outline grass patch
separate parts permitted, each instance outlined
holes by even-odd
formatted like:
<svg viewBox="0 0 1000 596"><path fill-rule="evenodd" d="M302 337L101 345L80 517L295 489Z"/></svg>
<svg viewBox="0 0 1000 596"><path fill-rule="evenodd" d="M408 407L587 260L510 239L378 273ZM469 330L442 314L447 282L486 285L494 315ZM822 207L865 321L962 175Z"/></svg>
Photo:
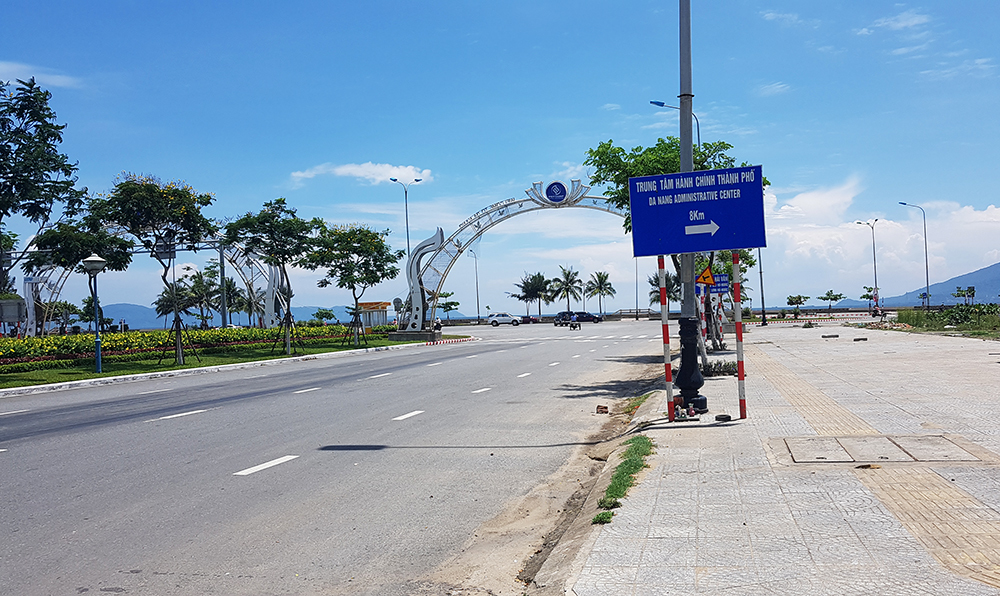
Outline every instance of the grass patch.
<svg viewBox="0 0 1000 596"><path fill-rule="evenodd" d="M598 506L603 509L613 509L621 506L619 499L624 497L635 482L635 475L646 466L645 458L653 453L653 442L644 435L637 435L623 443L628 446L622 456L622 460L616 468L603 498L599 499ZM610 511L603 511L595 516L592 521L593 524L599 524L610 523L614 514Z"/></svg>
<svg viewBox="0 0 1000 596"><path fill-rule="evenodd" d="M631 398L627 401L624 410L629 416L633 416L637 411L653 394L653 392L649 392L643 395Z"/></svg>
<svg viewBox="0 0 1000 596"><path fill-rule="evenodd" d="M209 353L199 350L200 362L189 348L185 350L185 366L174 365L173 350L168 350L161 364L157 364L160 352L152 353L152 359L124 361L115 361L109 358L102 359L102 374L94 372L95 364L93 358L51 362L55 368L0 374L0 388L20 387L114 376L150 373L270 360L352 350L356 347L338 340L319 342L308 342L306 348L297 347L298 353L291 356L285 356L281 343L272 353L272 342L237 351ZM391 342L385 339L370 339L366 347L382 347L413 342Z"/></svg>
<svg viewBox="0 0 1000 596"><path fill-rule="evenodd" d="M610 511L604 511L595 515L592 519L592 524L606 524L611 522L613 517L614 513Z"/></svg>

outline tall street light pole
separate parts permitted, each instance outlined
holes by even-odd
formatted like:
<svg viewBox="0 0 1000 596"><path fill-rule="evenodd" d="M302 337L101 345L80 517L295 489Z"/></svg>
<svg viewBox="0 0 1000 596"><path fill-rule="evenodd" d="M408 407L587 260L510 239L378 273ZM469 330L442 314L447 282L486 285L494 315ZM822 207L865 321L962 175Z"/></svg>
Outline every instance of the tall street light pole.
<svg viewBox="0 0 1000 596"><path fill-rule="evenodd" d="M97 275L105 269L107 262L95 253L93 253L81 262L84 268L90 276L90 286L94 310L95 328L95 370L98 374L102 372L102 363L100 331L101 321L97 285Z"/></svg>
<svg viewBox="0 0 1000 596"><path fill-rule="evenodd" d="M707 411L707 399L699 394L699 390L704 384L704 378L697 364L699 323L696 311L694 253L685 253L680 256L681 270L682 304L680 322L681 363L675 383L679 389L683 407L692 408L701 414ZM679 0L679 25L680 121L680 173L694 171L692 137L693 98L692 77L690 0Z"/></svg>
<svg viewBox="0 0 1000 596"><path fill-rule="evenodd" d="M925 253L925 289L924 304L925 310L928 310L930 306L929 281L929 261L927 239L926 214L924 210L921 206L904 202L899 202L900 205L908 206L916 208L921 211L923 220L923 234Z"/></svg>
<svg viewBox="0 0 1000 596"><path fill-rule="evenodd" d="M764 297L764 290L762 266L761 250L758 246L758 269L760 277L760 287L761 317L762 319L761 326L767 326L766 311L766 303Z"/></svg>
<svg viewBox="0 0 1000 596"><path fill-rule="evenodd" d="M414 183L418 183L423 179L419 178L414 179L409 183L404 183L393 177L389 179L393 182L400 184L404 189L404 208L407 245L407 256L409 259L410 253L410 245L408 221L408 186Z"/></svg>
<svg viewBox="0 0 1000 596"><path fill-rule="evenodd" d="M877 310L879 307L879 290L877 282L877 271L876 248L876 244L874 228L878 218L875 218L873 221L869 222L856 221L856 224L869 226L871 228L873 248L873 262L874 284L873 290L875 307Z"/></svg>
<svg viewBox="0 0 1000 596"><path fill-rule="evenodd" d="M478 256L471 248L468 251L475 261L475 271L476 289L477 311L477 325L480 324L480 298L479 294L478 271Z"/></svg>
<svg viewBox="0 0 1000 596"><path fill-rule="evenodd" d="M700 122L695 114L691 111L691 115L694 119L696 124L697 138L697 143L699 150L701 145L700 134ZM680 110L681 108L676 106L668 105L664 102L660 101L650 101L650 104L660 107L672 108L673 109Z"/></svg>

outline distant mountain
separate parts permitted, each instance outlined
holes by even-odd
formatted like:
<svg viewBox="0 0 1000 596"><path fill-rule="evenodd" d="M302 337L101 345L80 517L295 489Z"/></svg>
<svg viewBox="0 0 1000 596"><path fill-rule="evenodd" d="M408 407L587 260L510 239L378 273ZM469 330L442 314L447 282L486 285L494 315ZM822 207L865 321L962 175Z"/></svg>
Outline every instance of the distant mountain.
<svg viewBox="0 0 1000 596"><path fill-rule="evenodd" d="M965 274L950 279L930 286L931 305L951 305L964 303L964 299L951 296L958 287L965 288L972 286L976 288L975 303L995 303L1000 302L1000 262L987 267ZM883 299L885 306L890 307L919 306L922 304L920 296L926 289L922 286L917 289L896 297L887 297ZM847 299L836 304L837 307L868 307L867 301L853 300Z"/></svg>
<svg viewBox="0 0 1000 596"><path fill-rule="evenodd" d="M116 325L122 318L131 330L144 329L164 329L164 318L157 317L153 308L127 303L102 305L104 316L112 319ZM304 321L312 319L315 312L322 307L332 310L339 321L345 323L351 321L347 306L341 305L330 307L306 306L293 306L291 310L295 321ZM232 313L232 321L236 324L247 324L247 316L243 313ZM196 326L200 323L196 317L182 316L182 320L189 325ZM220 319L218 313L213 313L213 318L209 323L213 326L220 326ZM469 318L457 311L450 312L452 319ZM390 310L389 317L390 321L395 317L395 313ZM444 320L443 312L438 314Z"/></svg>

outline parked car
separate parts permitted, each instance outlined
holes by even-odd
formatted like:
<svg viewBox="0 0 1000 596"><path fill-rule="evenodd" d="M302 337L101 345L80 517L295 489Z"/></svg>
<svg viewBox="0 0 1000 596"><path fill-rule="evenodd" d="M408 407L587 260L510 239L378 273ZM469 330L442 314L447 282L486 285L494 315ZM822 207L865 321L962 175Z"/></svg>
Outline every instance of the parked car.
<svg viewBox="0 0 1000 596"><path fill-rule="evenodd" d="M553 320L555 326L567 326L570 322L571 318L574 313L571 311L562 311L555 316Z"/></svg>
<svg viewBox="0 0 1000 596"><path fill-rule="evenodd" d="M601 317L584 311L564 311L557 314L554 319L554 324L557 326L568 326L572 320L572 318L575 314L577 322L591 322L598 323L602 321Z"/></svg>
<svg viewBox="0 0 1000 596"><path fill-rule="evenodd" d="M526 315L521 317L521 323L530 324L538 323L539 319L536 317L528 315Z"/></svg>
<svg viewBox="0 0 1000 596"><path fill-rule="evenodd" d="M497 327L501 324L510 324L513 326L519 325L520 321L509 313L503 312L497 312L489 315L487 321L491 326Z"/></svg>
<svg viewBox="0 0 1000 596"><path fill-rule="evenodd" d="M598 323L602 321L601 317L590 313L581 311L578 311L573 314L577 314L577 322L591 322Z"/></svg>

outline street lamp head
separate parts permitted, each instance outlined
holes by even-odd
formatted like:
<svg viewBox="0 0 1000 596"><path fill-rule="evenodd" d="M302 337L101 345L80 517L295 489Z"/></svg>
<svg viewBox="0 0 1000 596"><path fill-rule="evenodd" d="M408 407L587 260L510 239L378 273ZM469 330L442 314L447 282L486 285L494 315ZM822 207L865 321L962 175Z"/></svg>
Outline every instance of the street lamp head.
<svg viewBox="0 0 1000 596"><path fill-rule="evenodd" d="M86 271L93 276L98 274L104 270L107 264L107 261L98 256L96 253L92 253L90 256L82 260L81 263Z"/></svg>
<svg viewBox="0 0 1000 596"><path fill-rule="evenodd" d="M390 181L397 182L398 182L398 179L394 177L390 177Z"/></svg>
<svg viewBox="0 0 1000 596"><path fill-rule="evenodd" d="M900 205L908 206L909 205L905 202L899 202Z"/></svg>
<svg viewBox="0 0 1000 596"><path fill-rule="evenodd" d="M665 102L659 101L650 101L650 104L655 105L659 107L664 107L666 106Z"/></svg>
<svg viewBox="0 0 1000 596"><path fill-rule="evenodd" d="M421 178L417 178L412 182L417 183L421 181L423 180Z"/></svg>

